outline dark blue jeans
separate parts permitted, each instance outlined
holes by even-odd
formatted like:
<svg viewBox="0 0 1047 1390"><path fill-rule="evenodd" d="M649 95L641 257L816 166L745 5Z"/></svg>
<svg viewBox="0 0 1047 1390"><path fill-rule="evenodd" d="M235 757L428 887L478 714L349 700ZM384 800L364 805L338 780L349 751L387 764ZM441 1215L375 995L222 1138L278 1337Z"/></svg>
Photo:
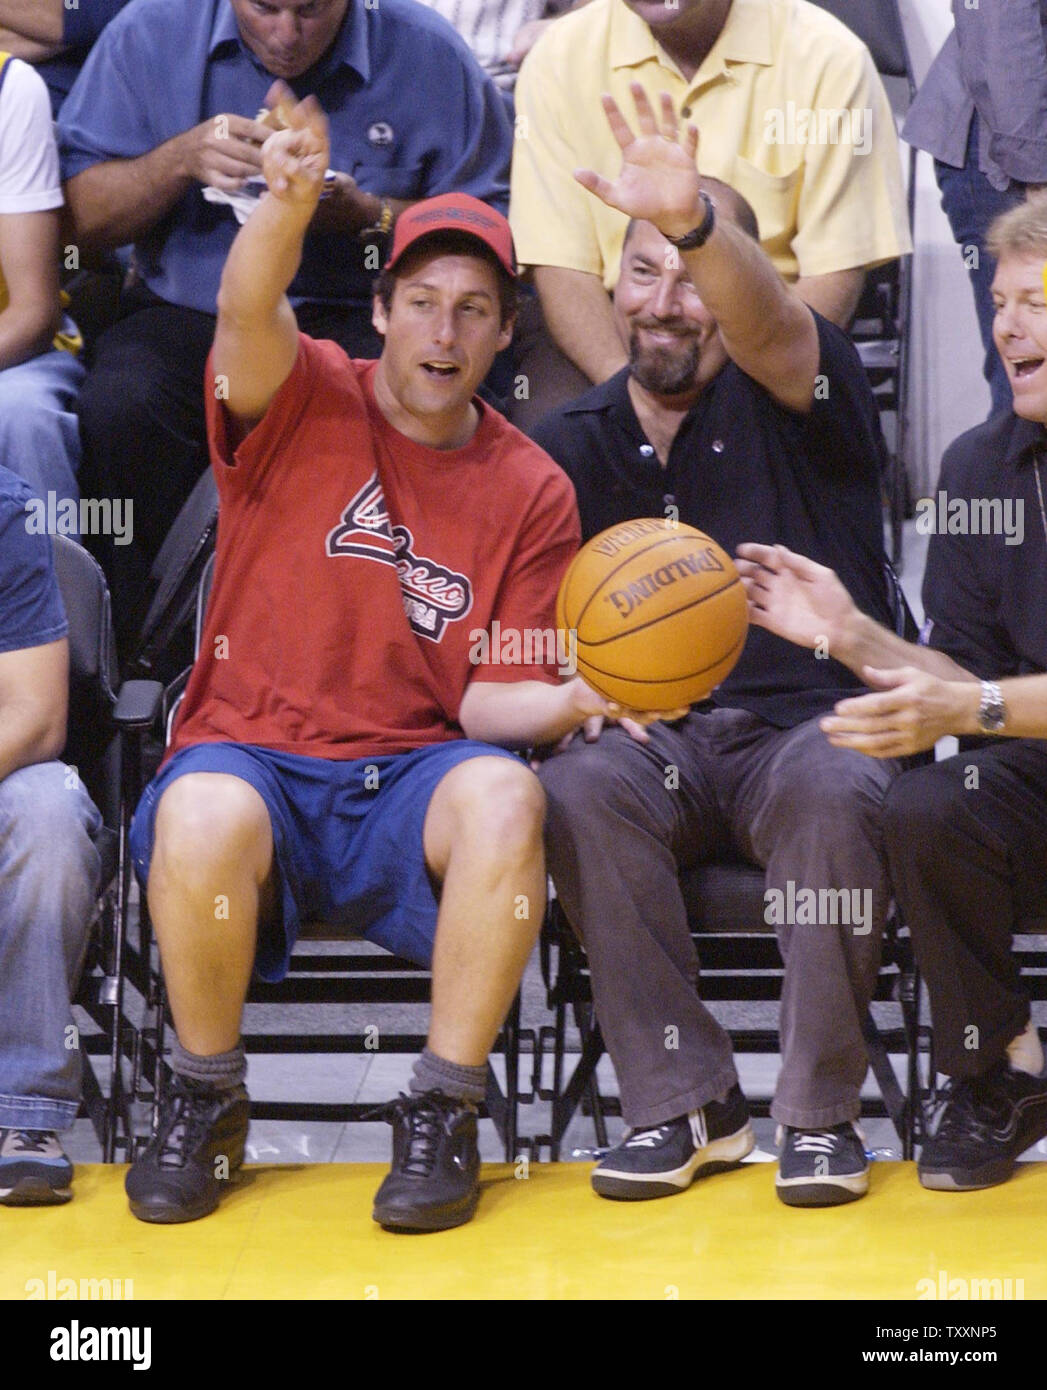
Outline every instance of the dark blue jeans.
<svg viewBox="0 0 1047 1390"><path fill-rule="evenodd" d="M969 248L977 248L977 264L968 264L985 356L983 371L992 393L991 417L1012 410L1012 393L1006 371L994 344L992 330L995 313L991 288L997 262L985 250L985 236L994 218L1024 200L1024 186L1012 185L1006 192L995 189L979 168L979 118L976 112L972 119L964 167L959 170L935 160L935 173L941 193L941 200L955 239L963 250L965 262L971 260Z"/></svg>

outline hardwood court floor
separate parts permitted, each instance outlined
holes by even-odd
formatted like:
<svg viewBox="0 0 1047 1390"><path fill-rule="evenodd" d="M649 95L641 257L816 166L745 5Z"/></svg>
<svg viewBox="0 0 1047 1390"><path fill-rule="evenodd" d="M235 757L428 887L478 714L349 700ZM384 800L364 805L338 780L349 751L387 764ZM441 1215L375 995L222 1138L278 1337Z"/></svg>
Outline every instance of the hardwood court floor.
<svg viewBox="0 0 1047 1390"><path fill-rule="evenodd" d="M216 1214L196 1224L151 1228L130 1216L123 1191L124 1167L79 1166L73 1203L60 1208L0 1209L0 1299L24 1299L35 1286L62 1290L61 1280L132 1280L135 1299L480 1298L484 1299L857 1298L913 1300L954 1280L1007 1280L1029 1300L1047 1297L1043 1215L1047 1205L1047 1163L1024 1163L1012 1182L991 1191L967 1194L932 1194L919 1188L913 1163L874 1164L871 1193L859 1203L824 1211L787 1209L773 1195L773 1166L761 1163L700 1182L679 1197L648 1203L612 1203L595 1198L588 1186L588 1164L532 1165L525 1179L508 1165L486 1165L480 1214L469 1226L435 1235L397 1236L381 1231L370 1220L371 1198L386 1169L377 1163L250 1167Z"/></svg>

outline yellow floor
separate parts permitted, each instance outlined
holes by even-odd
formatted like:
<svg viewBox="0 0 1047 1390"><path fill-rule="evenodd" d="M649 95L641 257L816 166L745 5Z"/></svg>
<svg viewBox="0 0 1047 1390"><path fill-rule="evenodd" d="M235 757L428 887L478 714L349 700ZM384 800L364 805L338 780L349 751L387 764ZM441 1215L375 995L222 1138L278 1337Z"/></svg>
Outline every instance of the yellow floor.
<svg viewBox="0 0 1047 1390"><path fill-rule="evenodd" d="M870 1194L859 1203L826 1211L788 1210L773 1195L773 1164L754 1165L700 1182L678 1198L634 1204L605 1202L590 1193L586 1164L534 1165L523 1180L508 1166L486 1166L481 1211L469 1226L436 1235L395 1237L372 1225L369 1204L385 1167L365 1164L248 1168L215 1215L192 1225L154 1228L135 1221L126 1207L123 1167L78 1167L73 1203L57 1209L0 1209L0 1298L25 1299L34 1279L62 1293L61 1279L132 1279L134 1298L497 1298L501 1299L838 1298L913 1299L944 1279L1023 1279L1025 1299L1047 1298L1044 1214L1047 1209L1047 1164L1028 1164L1004 1187L976 1194L935 1194L919 1188L913 1164L876 1164Z"/></svg>

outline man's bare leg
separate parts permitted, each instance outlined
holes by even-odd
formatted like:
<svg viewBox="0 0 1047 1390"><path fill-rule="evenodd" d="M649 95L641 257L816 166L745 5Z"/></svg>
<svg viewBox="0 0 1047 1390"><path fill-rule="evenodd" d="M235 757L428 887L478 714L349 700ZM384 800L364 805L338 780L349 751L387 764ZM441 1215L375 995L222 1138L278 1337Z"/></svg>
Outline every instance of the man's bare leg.
<svg viewBox="0 0 1047 1390"><path fill-rule="evenodd" d="M157 1132L127 1173L126 1188L134 1215L143 1221L169 1224L196 1220L217 1208L223 1184L243 1161L250 1105L244 1085L245 1061L240 1043L241 1016L253 965L258 922L272 896L273 841L268 813L260 794L244 780L227 774L197 773L176 779L163 794L157 811L148 896L177 1037L171 1053L175 1080L162 1101Z"/></svg>
<svg viewBox="0 0 1047 1390"><path fill-rule="evenodd" d="M179 1040L187 1051L204 1056L226 1052L239 1042L241 1017L254 961L260 907L270 891L274 843L267 810L259 793L244 780L227 774L195 773L176 779L164 792L157 811L154 847L148 885L148 903L160 950L167 993Z"/></svg>
<svg viewBox="0 0 1047 1390"><path fill-rule="evenodd" d="M430 801L423 836L427 866L442 885L433 960L432 1016L427 1047L415 1066L409 1095L389 1108L395 1128L393 1167L375 1197L374 1220L391 1230L438 1230L463 1224L474 1215L479 1197L479 1162L475 1106L484 1094L485 1062L513 998L543 918L546 886L543 848L544 794L536 778L522 762L481 756L458 765L440 781Z"/></svg>
<svg viewBox="0 0 1047 1390"><path fill-rule="evenodd" d="M432 1015L429 1036L430 1051L449 1061L471 1066L483 1066L514 996L541 925L545 906L546 884L543 840L544 794L537 779L525 764L494 757L478 757L458 765L440 781L430 803L423 832L426 863L442 885L433 961Z"/></svg>

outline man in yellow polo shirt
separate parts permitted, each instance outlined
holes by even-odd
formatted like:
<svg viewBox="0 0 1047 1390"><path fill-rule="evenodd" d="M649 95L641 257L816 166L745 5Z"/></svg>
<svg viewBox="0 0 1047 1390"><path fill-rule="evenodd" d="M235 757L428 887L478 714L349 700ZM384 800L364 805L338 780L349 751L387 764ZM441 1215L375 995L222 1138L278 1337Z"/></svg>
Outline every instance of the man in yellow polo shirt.
<svg viewBox="0 0 1047 1390"><path fill-rule="evenodd" d="M516 89L517 116L510 217L521 263L532 266L546 324L554 342L592 383L605 380L626 365L626 352L615 329L609 294L617 280L626 218L589 195L573 178L573 169L611 167L618 152L599 104L603 91L627 106L630 82L638 80L652 99L667 90L680 116L699 126L703 171L730 184L748 199L759 219L762 245L782 275L822 315L846 327L858 302L866 269L910 251L897 138L889 103L866 46L838 20L804 0L595 0L549 27L522 66Z"/></svg>

